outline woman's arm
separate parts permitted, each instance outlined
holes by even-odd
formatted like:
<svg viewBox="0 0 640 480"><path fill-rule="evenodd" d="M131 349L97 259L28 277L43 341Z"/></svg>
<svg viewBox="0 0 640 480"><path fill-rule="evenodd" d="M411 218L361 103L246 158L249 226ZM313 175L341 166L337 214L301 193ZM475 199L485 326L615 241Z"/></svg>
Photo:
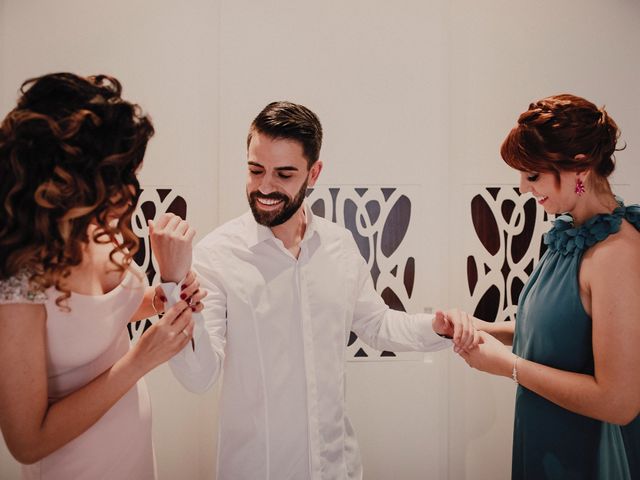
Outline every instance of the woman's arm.
<svg viewBox="0 0 640 480"><path fill-rule="evenodd" d="M161 291L157 291L157 286L155 287L146 287L144 296L140 305L130 320L130 323L139 321L153 316L159 313L164 313L164 303L167 301Z"/></svg>
<svg viewBox="0 0 640 480"><path fill-rule="evenodd" d="M516 360L518 382L524 387L573 412L612 423L625 424L633 420L640 412L640 325L638 313L640 309L640 250L637 246L621 245L625 240L620 237L618 243L611 242L596 249L584 260L586 283L590 292L593 327L592 338L595 370L594 376L564 371L519 358L491 337L483 333L482 344L477 348L461 354L472 367L495 374L511 377Z"/></svg>
<svg viewBox="0 0 640 480"><path fill-rule="evenodd" d="M48 400L46 358L46 314L43 305L25 304L14 304L0 305L0 426L8 447L16 459L22 463L34 463L76 438L102 417L145 373L167 360L186 345L190 339L193 326L190 309L185 302L180 302L142 336L135 346L111 367L86 385L50 406ZM185 329L189 335L180 334Z"/></svg>
<svg viewBox="0 0 640 480"><path fill-rule="evenodd" d="M515 327L515 321L489 322L472 317L474 326L478 330L488 333L505 345L510 346L513 344L514 331Z"/></svg>

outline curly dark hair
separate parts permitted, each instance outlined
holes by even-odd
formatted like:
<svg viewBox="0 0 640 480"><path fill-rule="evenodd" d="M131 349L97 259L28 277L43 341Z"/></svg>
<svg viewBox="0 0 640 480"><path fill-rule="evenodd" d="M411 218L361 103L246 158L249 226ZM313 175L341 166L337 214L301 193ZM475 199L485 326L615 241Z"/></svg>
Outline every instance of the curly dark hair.
<svg viewBox="0 0 640 480"><path fill-rule="evenodd" d="M548 97L530 104L528 109L519 116L518 123L508 134L501 147L501 156L508 165L520 171L543 172L553 172L558 179L560 171L583 171L591 168L603 181L612 173L615 167L615 152L625 148L617 148L617 143L620 133L616 124L604 109L581 97L569 94L561 94Z"/></svg>
<svg viewBox="0 0 640 480"><path fill-rule="evenodd" d="M155 132L151 120L139 107L121 98L122 87L118 80L105 74L85 78L69 73L55 73L28 80L23 83L17 105L0 124L0 279L6 279L28 269L31 282L42 289L54 286L63 294L57 299L58 306L71 295L61 283L72 267L81 264L83 246L89 241L88 230L90 223L98 225L91 237L94 242L115 244L110 256L111 262L122 271L126 269L138 247L138 240L131 230L130 223L140 190L136 174L143 160L147 143ZM108 216L118 211L116 225ZM114 254L122 253L122 260L115 260Z"/></svg>

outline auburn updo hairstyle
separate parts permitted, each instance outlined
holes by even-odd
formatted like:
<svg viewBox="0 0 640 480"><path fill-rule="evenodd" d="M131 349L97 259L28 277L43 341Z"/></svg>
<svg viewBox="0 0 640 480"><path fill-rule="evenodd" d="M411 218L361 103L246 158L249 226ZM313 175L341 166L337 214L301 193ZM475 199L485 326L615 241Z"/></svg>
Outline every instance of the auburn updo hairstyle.
<svg viewBox="0 0 640 480"><path fill-rule="evenodd" d="M138 247L138 240L131 230L130 223L140 190L136 174L143 160L147 143L154 133L152 122L138 106L121 98L122 87L117 79L104 74L85 78L69 73L55 73L28 80L23 83L16 107L8 113L0 125L0 279L5 279L25 271L29 272L31 283L42 289L54 285L63 294L57 299L58 304L71 295L61 283L71 267L81 263L83 246L88 242L88 226L93 222L96 226L92 241L114 244L110 259L121 271L127 267Z"/></svg>
<svg viewBox="0 0 640 480"><path fill-rule="evenodd" d="M529 105L529 109L519 116L517 125L509 132L501 147L501 156L508 165L520 171L535 172L554 172L558 178L561 171L583 171L589 169L602 179L606 179L615 169L615 152L623 148L617 149L617 143L620 133L616 124L604 108L600 108L583 98L568 93L545 98Z"/></svg>

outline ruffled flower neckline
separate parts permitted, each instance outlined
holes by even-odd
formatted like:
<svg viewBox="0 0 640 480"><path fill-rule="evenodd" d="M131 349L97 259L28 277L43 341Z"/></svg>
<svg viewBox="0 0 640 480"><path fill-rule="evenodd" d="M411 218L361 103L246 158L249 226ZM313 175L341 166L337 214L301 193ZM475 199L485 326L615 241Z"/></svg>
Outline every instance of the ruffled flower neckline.
<svg viewBox="0 0 640 480"><path fill-rule="evenodd" d="M553 228L544 235L544 242L551 251L557 251L564 255L575 255L584 251L596 243L605 239L611 234L618 232L623 218L640 230L640 204L625 206L621 198L617 197L618 207L608 214L597 214L579 226L575 228L573 217L569 214L563 214L556 218Z"/></svg>

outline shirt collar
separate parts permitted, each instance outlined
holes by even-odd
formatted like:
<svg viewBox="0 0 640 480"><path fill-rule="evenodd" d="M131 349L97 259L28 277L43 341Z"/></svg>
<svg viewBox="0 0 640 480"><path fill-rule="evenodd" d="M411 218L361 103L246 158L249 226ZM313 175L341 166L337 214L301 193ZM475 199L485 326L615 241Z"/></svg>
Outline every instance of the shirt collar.
<svg viewBox="0 0 640 480"><path fill-rule="evenodd" d="M247 223L246 235L248 247L251 248L267 240L276 238L270 228L263 225L258 224L255 220L251 211L246 213ZM305 233L301 243L303 243L310 239L316 231L316 221L314 220L314 216L306 201L304 201L303 206L306 215L307 223Z"/></svg>

